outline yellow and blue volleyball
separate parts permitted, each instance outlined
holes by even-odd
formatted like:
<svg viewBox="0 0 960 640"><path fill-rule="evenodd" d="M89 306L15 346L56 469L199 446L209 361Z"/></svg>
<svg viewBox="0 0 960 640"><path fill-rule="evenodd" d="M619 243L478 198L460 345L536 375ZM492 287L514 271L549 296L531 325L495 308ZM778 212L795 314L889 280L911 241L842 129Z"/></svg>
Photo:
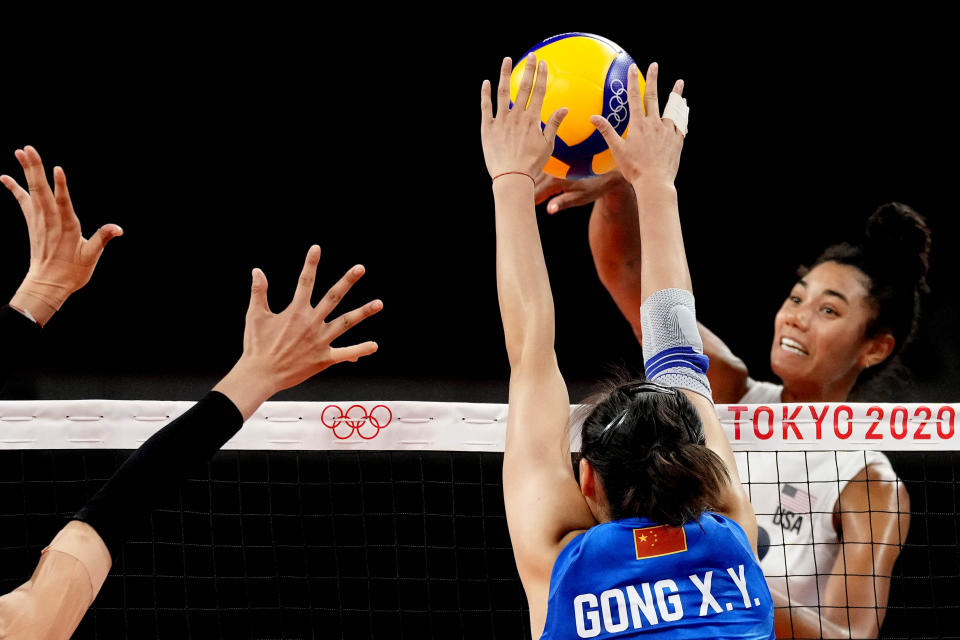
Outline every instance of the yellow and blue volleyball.
<svg viewBox="0 0 960 640"><path fill-rule="evenodd" d="M545 172L556 177L575 180L602 174L615 169L615 163L606 143L589 119L593 115L600 115L607 119L619 135L624 136L627 132L630 114L627 99L628 70L633 60L621 47L606 38L586 33L566 33L546 39L528 51L512 71L510 82L511 106L516 99L526 56L533 53L547 64L547 85L541 115L542 127L557 108L566 107L569 111L558 131L553 154L544 168ZM644 82L641 74L640 83L643 92Z"/></svg>

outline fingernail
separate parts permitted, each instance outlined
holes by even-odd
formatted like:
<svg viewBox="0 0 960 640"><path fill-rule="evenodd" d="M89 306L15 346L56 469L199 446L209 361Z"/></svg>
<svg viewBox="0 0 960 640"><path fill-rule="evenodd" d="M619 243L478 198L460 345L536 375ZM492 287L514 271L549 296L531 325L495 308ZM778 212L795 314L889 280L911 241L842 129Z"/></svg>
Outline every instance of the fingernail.
<svg viewBox="0 0 960 640"><path fill-rule="evenodd" d="M557 211L558 208L556 204L549 204L547 208L549 212L553 213Z"/></svg>
<svg viewBox="0 0 960 640"><path fill-rule="evenodd" d="M382 309L383 305L382 301L378 300L374 300L371 306L374 311L378 311Z"/></svg>
<svg viewBox="0 0 960 640"><path fill-rule="evenodd" d="M352 274L355 275L361 275L364 271L364 267L361 265L356 265L352 270Z"/></svg>

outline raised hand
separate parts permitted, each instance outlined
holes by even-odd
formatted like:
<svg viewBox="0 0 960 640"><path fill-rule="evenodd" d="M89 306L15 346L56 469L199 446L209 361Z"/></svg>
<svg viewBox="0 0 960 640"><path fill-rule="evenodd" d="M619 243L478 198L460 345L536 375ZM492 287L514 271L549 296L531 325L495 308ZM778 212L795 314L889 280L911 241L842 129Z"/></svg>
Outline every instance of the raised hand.
<svg viewBox="0 0 960 640"><path fill-rule="evenodd" d="M657 83L658 63L652 63L647 71L645 95L641 96L636 65L631 65L628 74L628 100L631 116L629 133L622 139L604 118L592 115L591 121L606 140L621 173L633 185L641 178L667 181L672 184L676 178L683 144L683 136L670 119L661 119L658 97ZM672 91L682 95L683 81L678 79ZM645 114L642 106L645 101Z"/></svg>
<svg viewBox="0 0 960 640"><path fill-rule="evenodd" d="M59 309L70 295L84 286L90 279L108 241L124 233L117 224L105 224L88 239L84 239L79 220L74 210L67 187L64 171L56 166L53 171L55 190L51 190L38 152L30 145L14 153L24 171L28 187L26 191L9 175L0 176L0 181L16 197L27 223L30 245L30 265L27 275L10 303L13 307L27 312L42 326Z"/></svg>
<svg viewBox="0 0 960 640"><path fill-rule="evenodd" d="M526 58L523 73L514 105L510 108L510 88L511 58L505 58L502 63L497 94L497 114L493 115L490 83L486 80L482 83L481 96L481 141L487 168L492 178L511 172L522 173L531 177L539 173L546 163L553 150L557 130L567 112L567 108L562 108L553 113L545 127L541 130L541 110L546 89L547 67L545 61L538 64L535 55L531 54Z"/></svg>
<svg viewBox="0 0 960 640"><path fill-rule="evenodd" d="M378 351L378 344L371 341L344 347L334 347L330 344L354 325L380 311L384 305L378 299L332 319L328 319L347 292L365 273L362 265L354 266L329 290L314 308L311 300L321 249L315 245L309 249L293 300L279 315L271 312L267 299L267 279L260 269L253 269L250 301L247 312L242 355L236 366L214 389L227 395L241 411L246 420L263 401L280 391L294 386L336 363L355 360Z"/></svg>

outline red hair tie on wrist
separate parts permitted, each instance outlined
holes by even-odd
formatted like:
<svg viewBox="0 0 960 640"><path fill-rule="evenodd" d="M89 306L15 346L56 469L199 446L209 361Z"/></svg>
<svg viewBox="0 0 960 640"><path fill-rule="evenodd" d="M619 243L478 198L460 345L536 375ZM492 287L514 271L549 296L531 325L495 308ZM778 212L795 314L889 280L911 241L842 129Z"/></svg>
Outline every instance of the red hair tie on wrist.
<svg viewBox="0 0 960 640"><path fill-rule="evenodd" d="M507 171L496 175L492 178L492 182L501 177L506 175L515 174L523 175L527 177L535 184L535 180L530 174L520 171Z"/></svg>

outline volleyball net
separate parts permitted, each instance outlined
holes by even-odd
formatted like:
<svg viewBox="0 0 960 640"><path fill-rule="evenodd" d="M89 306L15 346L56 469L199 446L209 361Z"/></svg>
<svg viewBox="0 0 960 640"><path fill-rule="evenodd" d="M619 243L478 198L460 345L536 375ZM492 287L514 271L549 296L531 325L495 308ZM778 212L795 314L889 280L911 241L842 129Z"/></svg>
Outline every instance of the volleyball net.
<svg viewBox="0 0 960 640"><path fill-rule="evenodd" d="M125 543L100 594L74 637L81 638L529 638L527 610L512 554L503 505L501 473L507 406L495 404L400 402L266 403L216 457L164 500ZM960 404L800 404L796 405L730 405L717 407L759 518L762 564L771 586L786 593L794 606L830 608L823 595L840 567L846 571L846 608L861 607L853 575L873 585L889 580L889 595L881 635L890 638L960 637L960 546L957 479L960 443L955 421ZM0 402L0 594L16 588L31 574L42 550L68 518L96 492L135 447L193 403L137 401ZM893 487L893 502L867 504L874 526L884 516L898 528L896 535L867 545L893 545L900 554L889 571L864 570L828 537L856 508L836 509L837 498L848 486L867 494L885 483ZM901 500L897 481L860 473L867 465L881 465L884 450L909 498Z"/></svg>

